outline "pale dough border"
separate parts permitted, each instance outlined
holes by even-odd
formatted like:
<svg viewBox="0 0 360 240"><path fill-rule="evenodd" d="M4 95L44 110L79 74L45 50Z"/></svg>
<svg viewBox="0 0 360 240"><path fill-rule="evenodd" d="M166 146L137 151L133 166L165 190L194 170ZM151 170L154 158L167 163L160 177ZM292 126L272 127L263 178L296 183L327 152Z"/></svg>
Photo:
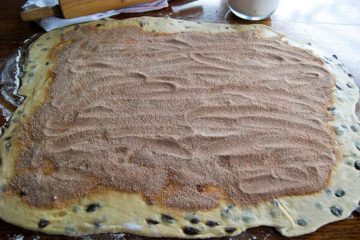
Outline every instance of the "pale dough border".
<svg viewBox="0 0 360 240"><path fill-rule="evenodd" d="M334 57L328 55L310 44L301 43L276 32L270 28L262 25L236 25L193 22L163 18L142 17L123 20L102 20L82 25L87 26L95 26L99 29L129 26L141 27L144 31L166 33L193 31L212 33L242 31L260 31L263 37L281 36L283 41L306 50L323 59L326 63L326 68L335 76L337 85L333 92L335 101L334 108L329 108L336 118L330 123L336 128L337 138L343 157L332 173L330 185L324 190L318 193L305 196L287 197L260 204L255 207L243 209L237 206L229 206L224 202L217 208L212 210L192 212L161 208L157 206L149 205L137 194L129 194L112 191L75 200L67 206L59 209L43 209L31 207L23 202L20 198L6 193L6 186L14 168L14 160L19 154L16 137L20 124L27 120L45 100L47 95L47 91L52 79L48 72L52 65L48 51L54 46L59 43L61 34L75 29L80 26L72 26L56 30L43 35L33 43L29 53L29 60L26 67L26 74L23 78L19 93L26 96L26 100L15 112L8 127L0 141L0 151L2 162L0 169L0 217L6 221L28 229L54 234L79 235L108 232L125 232L148 236L162 236L190 238L194 237L201 238L236 235L248 228L264 225L276 227L284 236L294 236L312 232L324 224L346 218L357 208L360 197L360 171L355 168L355 162L360 154L360 136L358 132L360 126L355 114L355 105L359 98L358 89L350 75ZM99 203L102 207L91 213L84 211L90 203ZM196 235L184 234L184 227L192 227L199 231ZM219 226L209 227L204 224L205 220L211 220L219 222ZM43 218L50 222L45 228L39 228L39 222ZM196 215L201 221L197 224L191 224L188 219ZM161 214L171 215L175 221L165 221L161 218ZM156 220L161 224L150 225L145 221L146 217ZM339 192L346 193L340 197L336 196ZM231 227L236 228L229 231L224 230Z"/></svg>

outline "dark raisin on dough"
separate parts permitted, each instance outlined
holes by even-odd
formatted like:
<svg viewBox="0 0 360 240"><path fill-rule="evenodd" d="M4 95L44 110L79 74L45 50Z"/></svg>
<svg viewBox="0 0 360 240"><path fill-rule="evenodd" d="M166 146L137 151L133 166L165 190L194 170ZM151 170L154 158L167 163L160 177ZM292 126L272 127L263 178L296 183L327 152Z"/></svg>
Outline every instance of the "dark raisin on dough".
<svg viewBox="0 0 360 240"><path fill-rule="evenodd" d="M335 196L338 197L343 197L345 195L345 191L341 189L339 189L335 191Z"/></svg>
<svg viewBox="0 0 360 240"><path fill-rule="evenodd" d="M358 132L358 130L356 126L353 125L350 127L353 132Z"/></svg>
<svg viewBox="0 0 360 240"><path fill-rule="evenodd" d="M196 217L194 217L190 219L190 223L194 224L198 224L200 221L200 219Z"/></svg>
<svg viewBox="0 0 360 240"><path fill-rule="evenodd" d="M93 212L99 209L100 207L101 209L101 205L98 203L93 203L86 206L86 212L91 213L89 212Z"/></svg>
<svg viewBox="0 0 360 240"><path fill-rule="evenodd" d="M236 205L231 205L233 204L229 205L226 207L222 209L220 213L222 217L227 219L228 218L231 216L232 212L232 210L235 206Z"/></svg>
<svg viewBox="0 0 360 240"><path fill-rule="evenodd" d="M297 222L298 225L301 226L306 226L307 225L307 221L303 219L298 219Z"/></svg>
<svg viewBox="0 0 360 240"><path fill-rule="evenodd" d="M336 129L335 127L335 134L339 136L343 135L344 134L344 130L341 129L337 127Z"/></svg>
<svg viewBox="0 0 360 240"><path fill-rule="evenodd" d="M360 170L360 160L356 160L354 163L354 166L356 170Z"/></svg>
<svg viewBox="0 0 360 240"><path fill-rule="evenodd" d="M334 205L330 207L330 210L332 214L338 217L340 217L342 215L343 211L343 209L338 205Z"/></svg>
<svg viewBox="0 0 360 240"><path fill-rule="evenodd" d="M326 188L325 190L324 190L327 195L332 195L332 193L331 189Z"/></svg>
<svg viewBox="0 0 360 240"><path fill-rule="evenodd" d="M43 219L41 219L38 224L38 227L41 228L46 228L44 227L48 226L49 222L50 223L48 220Z"/></svg>
<svg viewBox="0 0 360 240"><path fill-rule="evenodd" d="M161 222L151 219L146 219L147 224L152 225L156 225L160 223Z"/></svg>
<svg viewBox="0 0 360 240"><path fill-rule="evenodd" d="M253 219L253 217L247 216L243 216L242 219L245 223L248 223L252 221Z"/></svg>
<svg viewBox="0 0 360 240"><path fill-rule="evenodd" d="M209 220L205 222L205 225L209 227L213 227L221 225L219 223L211 220Z"/></svg>
<svg viewBox="0 0 360 240"><path fill-rule="evenodd" d="M20 196L24 197L22 196L27 196L28 194L26 191L22 190L19 192Z"/></svg>
<svg viewBox="0 0 360 240"><path fill-rule="evenodd" d="M279 200L275 200L271 201L272 205L276 207L279 207L280 205L278 201Z"/></svg>
<svg viewBox="0 0 360 240"><path fill-rule="evenodd" d="M100 228L101 226L101 222L99 220L95 220L95 222L93 224L95 228Z"/></svg>
<svg viewBox="0 0 360 240"><path fill-rule="evenodd" d="M355 142L355 146L360 152L360 143L358 141L356 144Z"/></svg>
<svg viewBox="0 0 360 240"><path fill-rule="evenodd" d="M226 233L230 234L234 233L237 229L234 227L226 227L225 230Z"/></svg>
<svg viewBox="0 0 360 240"><path fill-rule="evenodd" d="M171 216L166 214L162 214L161 216L161 220L166 223L174 223L175 221L175 219Z"/></svg>
<svg viewBox="0 0 360 240"><path fill-rule="evenodd" d="M183 228L183 232L187 235L196 235L200 233L200 230L192 227L187 227L187 226Z"/></svg>

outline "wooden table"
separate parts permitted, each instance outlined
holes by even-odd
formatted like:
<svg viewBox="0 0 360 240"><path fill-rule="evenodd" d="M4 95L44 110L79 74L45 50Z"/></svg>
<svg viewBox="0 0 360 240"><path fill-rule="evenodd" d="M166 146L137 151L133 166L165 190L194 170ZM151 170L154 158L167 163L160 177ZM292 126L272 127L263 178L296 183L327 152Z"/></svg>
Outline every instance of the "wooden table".
<svg viewBox="0 0 360 240"><path fill-rule="evenodd" d="M360 83L360 1L348 0L303 0L299 1L287 0L281 0L279 8L271 18L260 22L274 28L279 31L297 38L320 46L331 54L336 54L340 60L354 76L358 86ZM120 19L129 17L145 15L156 16L167 16L190 20L200 20L210 22L250 23L239 19L229 12L225 0L172 0L169 7L162 10L144 14L125 14L115 17ZM43 31L34 23L23 23L19 17L19 10L24 0L1 0L0 5L0 66L6 57L15 52L17 47L21 46L24 40ZM360 213L355 213L349 219L324 226L315 233L292 239L334 239L360 239ZM59 236L49 236L24 230L0 221L0 239L11 239L25 237L25 239L64 239ZM274 229L267 227L250 229L234 239L286 239L278 234ZM97 235L90 239L147 239L141 237L114 235Z"/></svg>

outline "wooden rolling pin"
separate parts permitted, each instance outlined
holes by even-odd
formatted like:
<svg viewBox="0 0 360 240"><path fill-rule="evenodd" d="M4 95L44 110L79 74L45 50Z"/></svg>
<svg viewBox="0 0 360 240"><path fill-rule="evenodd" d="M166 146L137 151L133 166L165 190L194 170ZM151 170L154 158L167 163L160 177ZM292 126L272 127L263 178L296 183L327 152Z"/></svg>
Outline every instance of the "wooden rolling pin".
<svg viewBox="0 0 360 240"><path fill-rule="evenodd" d="M25 11L21 11L20 15L23 21L32 21L39 20L45 17L52 16L67 18L72 18L89 15L93 14L121 8L135 5L147 2L151 2L155 0L59 0L59 6L39 8L30 9Z"/></svg>

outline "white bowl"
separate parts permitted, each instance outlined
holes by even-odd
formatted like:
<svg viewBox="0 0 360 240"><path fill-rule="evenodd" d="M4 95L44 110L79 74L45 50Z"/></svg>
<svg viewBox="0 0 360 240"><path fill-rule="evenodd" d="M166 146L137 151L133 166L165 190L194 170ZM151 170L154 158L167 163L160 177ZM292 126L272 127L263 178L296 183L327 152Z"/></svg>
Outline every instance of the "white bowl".
<svg viewBox="0 0 360 240"><path fill-rule="evenodd" d="M244 19L251 20L261 20L266 18L273 14L273 13L277 8L279 4L279 0L228 0L228 5L231 11L237 16Z"/></svg>

